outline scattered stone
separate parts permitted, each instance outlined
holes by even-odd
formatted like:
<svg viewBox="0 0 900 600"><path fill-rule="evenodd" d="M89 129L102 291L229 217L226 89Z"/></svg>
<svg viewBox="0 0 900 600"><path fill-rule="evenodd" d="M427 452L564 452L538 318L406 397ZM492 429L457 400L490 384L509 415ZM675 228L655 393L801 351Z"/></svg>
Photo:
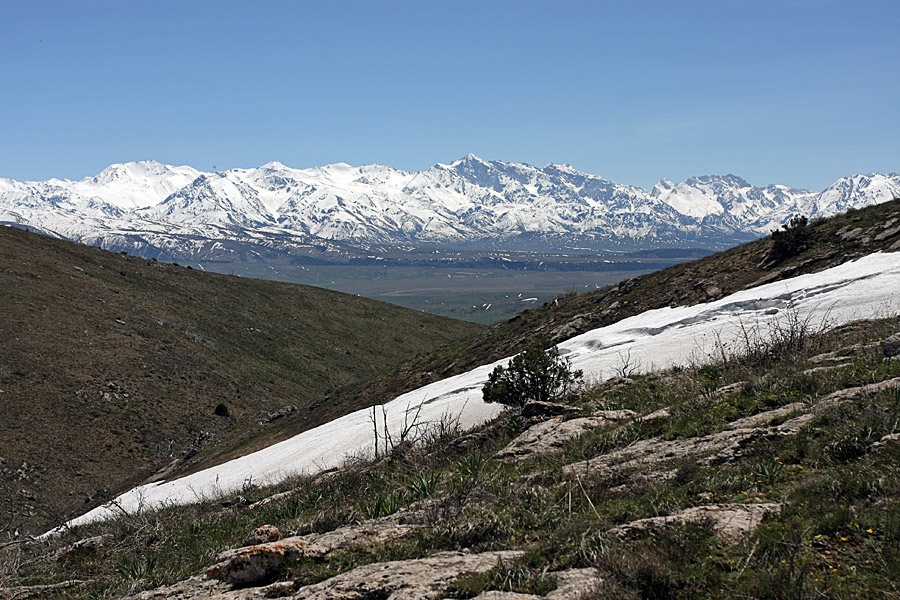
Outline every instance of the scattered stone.
<svg viewBox="0 0 900 600"><path fill-rule="evenodd" d="M566 404L536 401L530 401L525 404L522 410L522 416L525 418L562 416L576 416L582 413L579 409Z"/></svg>
<svg viewBox="0 0 900 600"><path fill-rule="evenodd" d="M242 547L253 546L277 541L281 539L281 534L277 527L266 524L254 529L243 542Z"/></svg>
<svg viewBox="0 0 900 600"><path fill-rule="evenodd" d="M644 534L652 535L664 531L667 527L689 524L708 525L716 535L724 540L735 541L755 530L766 515L780 511L781 503L766 503L762 504L716 504L689 508L673 515L641 519L614 528L608 531L620 537L633 537Z"/></svg>
<svg viewBox="0 0 900 600"><path fill-rule="evenodd" d="M269 413L265 420L266 423L270 423L277 420L281 419L297 411L297 407L293 405L289 405L279 409L279 410L274 413Z"/></svg>
<svg viewBox="0 0 900 600"><path fill-rule="evenodd" d="M880 348L885 356L891 357L900 355L900 331L884 339L879 342Z"/></svg>

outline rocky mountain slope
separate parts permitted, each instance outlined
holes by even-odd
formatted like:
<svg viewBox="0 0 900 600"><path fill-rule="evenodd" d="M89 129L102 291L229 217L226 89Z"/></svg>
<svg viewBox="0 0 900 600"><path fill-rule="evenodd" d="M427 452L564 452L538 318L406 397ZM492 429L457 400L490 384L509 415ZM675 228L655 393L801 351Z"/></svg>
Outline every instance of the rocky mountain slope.
<svg viewBox="0 0 900 600"><path fill-rule="evenodd" d="M230 599L275 598L358 600L364 598L519 600L546 598L887 598L900 572L896 461L900 458L900 323L894 318L850 324L826 334L799 326L786 336L725 352L723 360L649 375L617 378L591 387L565 405L533 404L465 434L450 427L433 430L416 445L397 445L383 460L350 462L341 470L291 480L274 489L249 485L230 495L184 507L125 514L114 520L76 528L46 540L14 540L0 545L0 598L93 597Z"/></svg>
<svg viewBox="0 0 900 600"><path fill-rule="evenodd" d="M825 331L800 318L767 337L750 337L702 362L594 384L564 405L531 405L468 433L456 430L451 421L429 431L416 445L397 443L378 461L352 461L340 470L294 479L272 489L250 483L225 497L80 526L49 539L0 541L0 584L6 597L263 598L720 598L890 598L900 574L899 520L900 326L894 314ZM453 372L457 360L478 359L540 337L568 338L598 319L616 320L650 305L691 304L757 283L817 271L878 250L900 250L900 202L891 202L802 227L784 252L784 237L766 239L581 297L565 298L491 330L468 348L449 349L416 363ZM432 376L409 365L399 372L403 385Z"/></svg>
<svg viewBox="0 0 900 600"><path fill-rule="evenodd" d="M192 456L238 438L251 445L274 422L291 414L313 427L343 413L323 398L342 386L370 378L441 345L478 331L479 327L328 290L204 273L181 266L114 253L0 226L0 288L3 310L0 326L0 520L25 534L56 524L62 515L77 514L165 468L171 469Z"/></svg>
<svg viewBox="0 0 900 600"><path fill-rule="evenodd" d="M236 254L273 252L320 256L328 244L342 243L365 247L372 244L444 245L528 249L568 247L600 249L694 246L720 248L765 235L797 213L813 218L886 201L900 194L900 175L856 175L841 179L821 193L775 185L758 188L733 175L696 177L680 183L663 180L650 191L617 183L558 164L539 168L524 164L489 161L470 155L449 164L438 164L423 172L407 172L380 165L351 166L343 163L300 170L272 162L257 168L205 173L186 167L172 167L151 161L113 165L98 175L78 181L19 182L0 178L0 222L14 223L82 242L150 257L197 261L233 258Z"/></svg>

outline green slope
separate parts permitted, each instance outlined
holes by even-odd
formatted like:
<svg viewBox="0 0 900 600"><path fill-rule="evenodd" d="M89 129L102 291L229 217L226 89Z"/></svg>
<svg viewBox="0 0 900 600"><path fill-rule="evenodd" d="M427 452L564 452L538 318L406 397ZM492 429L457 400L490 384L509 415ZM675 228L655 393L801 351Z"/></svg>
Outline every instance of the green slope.
<svg viewBox="0 0 900 600"><path fill-rule="evenodd" d="M296 406L293 420L297 427L310 427L338 416L335 407L321 399L348 382L361 382L448 342L481 330L478 325L445 319L362 298L311 287L203 273L183 267L117 254L2 226L0 236L0 517L28 531L55 524L201 449L266 429L267 416L286 406Z"/></svg>

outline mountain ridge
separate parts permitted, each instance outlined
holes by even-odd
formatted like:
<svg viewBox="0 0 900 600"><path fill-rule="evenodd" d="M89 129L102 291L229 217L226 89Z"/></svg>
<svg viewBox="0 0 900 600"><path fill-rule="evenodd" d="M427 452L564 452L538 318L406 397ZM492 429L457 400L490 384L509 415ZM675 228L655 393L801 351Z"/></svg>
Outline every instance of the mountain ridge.
<svg viewBox="0 0 900 600"><path fill-rule="evenodd" d="M448 164L438 163L424 171L412 172L378 164L355 166L339 163L303 169L290 168L275 160L255 168L202 172L188 166L169 166L152 160L114 164L97 175L77 181L53 179L42 182L22 182L0 178L0 222L27 226L73 240L155 257L163 248L177 258L198 259L196 239L230 239L253 247L283 245L285 252L293 252L291 237L360 245L397 244L458 246L488 245L494 248L534 247L536 240L550 248L564 240L595 250L696 245L719 249L765 235L799 213L814 218L890 200L900 194L900 175L872 173L841 178L820 193L776 184L757 188L736 175L702 175L677 183L663 179L649 191L557 164L535 167L525 163L490 161L471 154Z"/></svg>

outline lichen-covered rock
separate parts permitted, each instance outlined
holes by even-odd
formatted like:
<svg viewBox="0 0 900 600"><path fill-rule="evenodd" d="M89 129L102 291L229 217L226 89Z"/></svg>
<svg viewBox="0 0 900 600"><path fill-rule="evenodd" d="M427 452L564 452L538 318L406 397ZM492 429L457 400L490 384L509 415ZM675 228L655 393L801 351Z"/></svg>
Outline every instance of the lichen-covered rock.
<svg viewBox="0 0 900 600"><path fill-rule="evenodd" d="M221 580L234 585L249 585L268 580L278 571L285 562L305 557L323 557L338 549L371 547L392 542L421 529L419 525L400 524L387 520L378 520L341 528L326 533L292 537L273 542L250 546L227 551L220 554L217 558L218 562L207 570L207 577Z"/></svg>
<svg viewBox="0 0 900 600"><path fill-rule="evenodd" d="M275 542L281 539L281 534L277 527L266 524L254 529L246 538L242 545L243 547L252 546L273 542Z"/></svg>

